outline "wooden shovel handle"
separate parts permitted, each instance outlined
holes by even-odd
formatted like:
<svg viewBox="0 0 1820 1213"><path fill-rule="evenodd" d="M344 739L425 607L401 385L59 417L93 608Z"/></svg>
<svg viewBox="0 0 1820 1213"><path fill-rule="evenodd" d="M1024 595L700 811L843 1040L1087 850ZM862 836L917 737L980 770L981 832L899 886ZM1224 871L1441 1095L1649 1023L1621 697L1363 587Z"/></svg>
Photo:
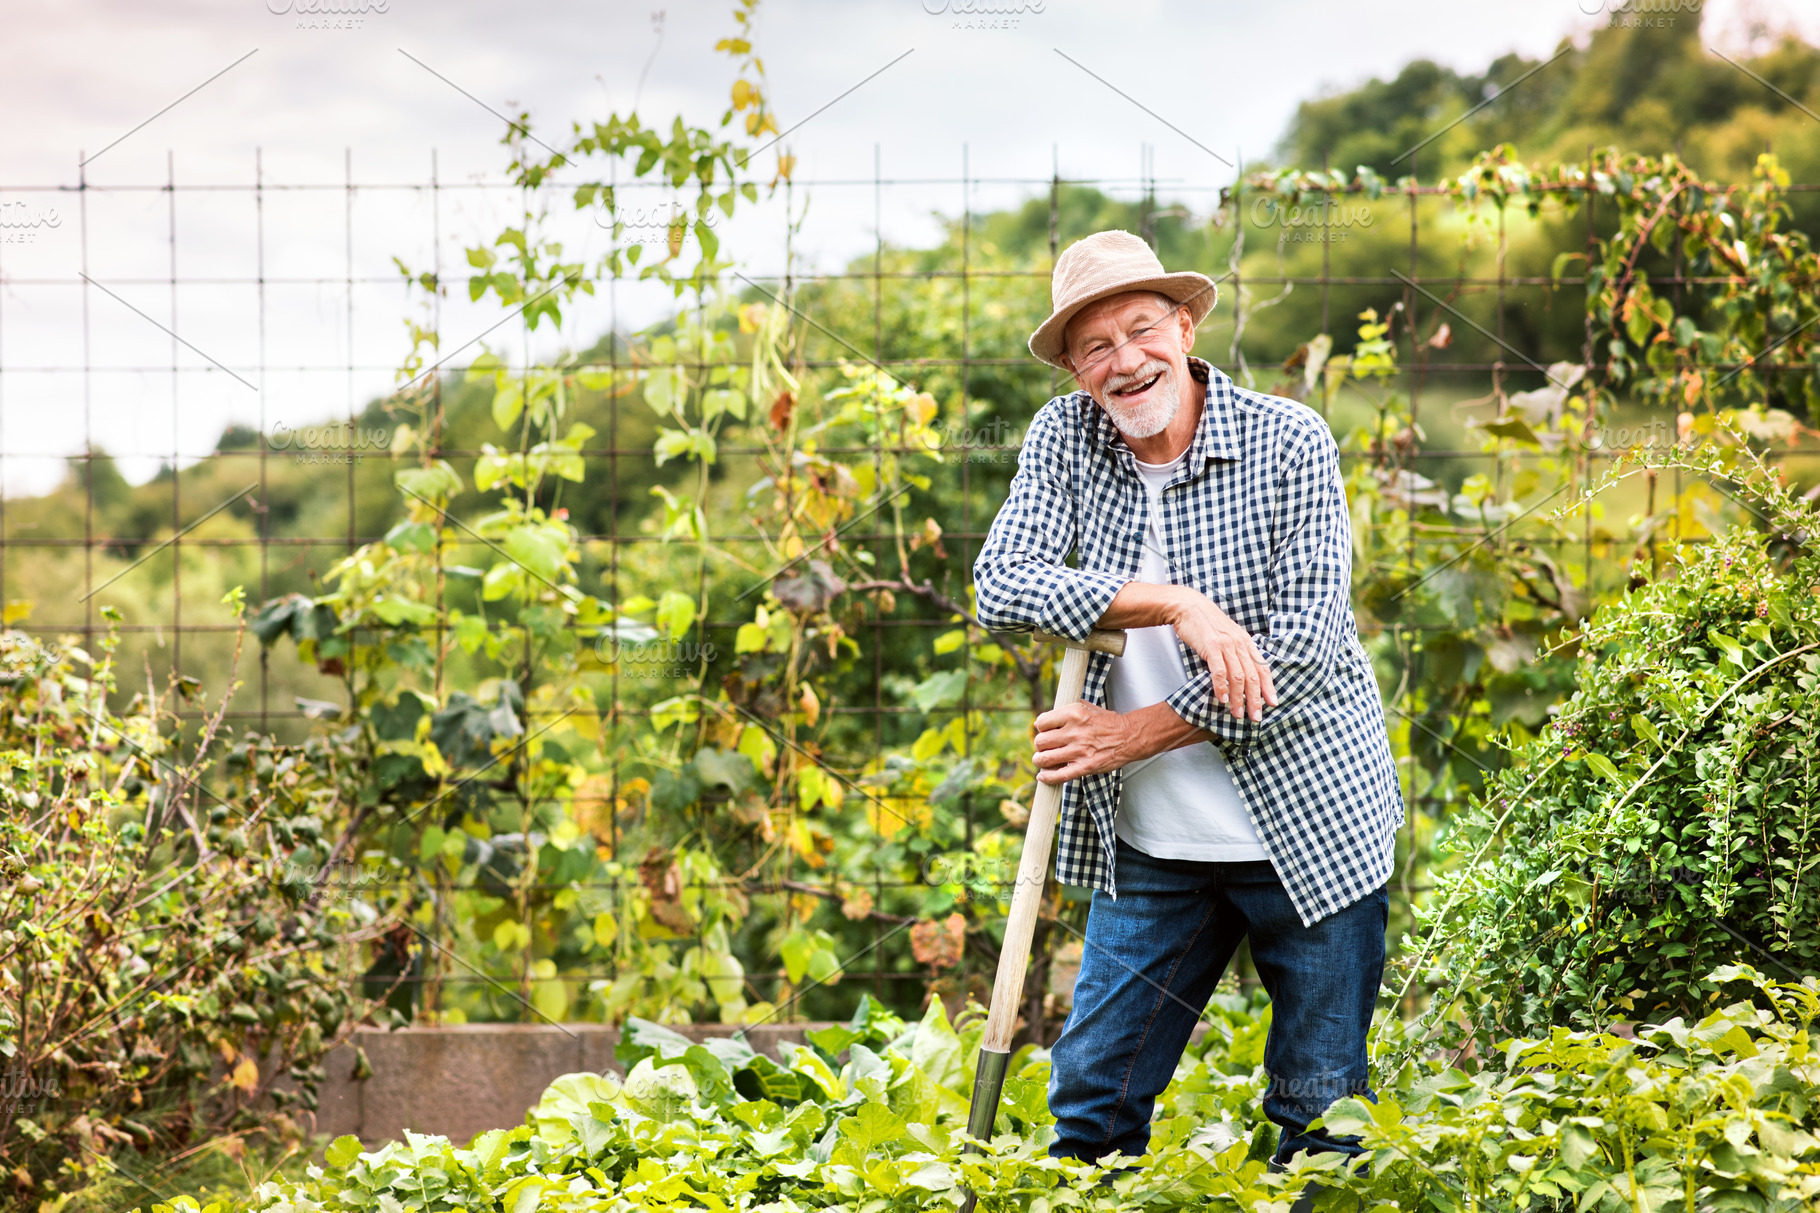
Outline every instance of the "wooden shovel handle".
<svg viewBox="0 0 1820 1213"><path fill-rule="evenodd" d="M1007 918L987 1022L980 1043L981 1050L1007 1052L1015 1027L1035 925L1047 877L1063 789L1061 784L1038 783L1030 812L1022 854ZM1054 705L1058 709L1081 700L1092 641L1098 636L1116 639L1116 650L1105 640L1091 651L1123 652L1124 632L1094 632L1086 646L1070 642L1062 660Z"/></svg>

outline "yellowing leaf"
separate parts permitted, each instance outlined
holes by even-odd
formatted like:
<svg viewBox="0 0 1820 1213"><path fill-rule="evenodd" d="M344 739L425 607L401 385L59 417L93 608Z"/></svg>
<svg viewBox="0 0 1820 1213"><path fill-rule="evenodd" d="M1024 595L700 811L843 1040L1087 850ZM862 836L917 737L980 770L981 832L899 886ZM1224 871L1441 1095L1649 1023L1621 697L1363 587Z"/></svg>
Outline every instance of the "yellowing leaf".
<svg viewBox="0 0 1820 1213"><path fill-rule="evenodd" d="M912 745L911 754L912 758L919 763L925 763L937 756L941 752L946 740L942 732L934 728L927 728Z"/></svg>
<svg viewBox="0 0 1820 1213"><path fill-rule="evenodd" d="M804 714L805 720L808 726L814 727L819 719L821 709L819 701L812 687L804 683L799 698L799 704Z"/></svg>
<svg viewBox="0 0 1820 1213"><path fill-rule="evenodd" d="M244 1092L251 1093L258 1087L260 1076L258 1067L252 1059L243 1055L235 1065L229 1078L230 1084Z"/></svg>
<svg viewBox="0 0 1820 1213"><path fill-rule="evenodd" d="M566 1016L570 1001L566 983L560 978L552 977L532 983L531 1000L533 1006L550 1021L560 1023Z"/></svg>

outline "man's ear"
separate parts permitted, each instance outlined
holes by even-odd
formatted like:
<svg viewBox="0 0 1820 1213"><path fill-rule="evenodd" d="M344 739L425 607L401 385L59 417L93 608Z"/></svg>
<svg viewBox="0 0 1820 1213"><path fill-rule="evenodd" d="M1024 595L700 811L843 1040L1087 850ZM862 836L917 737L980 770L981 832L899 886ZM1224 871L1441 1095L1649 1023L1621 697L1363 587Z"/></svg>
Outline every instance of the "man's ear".
<svg viewBox="0 0 1820 1213"><path fill-rule="evenodd" d="M1085 390L1078 373L1075 369L1072 358L1066 352L1057 356L1060 363L1074 379L1078 387Z"/></svg>

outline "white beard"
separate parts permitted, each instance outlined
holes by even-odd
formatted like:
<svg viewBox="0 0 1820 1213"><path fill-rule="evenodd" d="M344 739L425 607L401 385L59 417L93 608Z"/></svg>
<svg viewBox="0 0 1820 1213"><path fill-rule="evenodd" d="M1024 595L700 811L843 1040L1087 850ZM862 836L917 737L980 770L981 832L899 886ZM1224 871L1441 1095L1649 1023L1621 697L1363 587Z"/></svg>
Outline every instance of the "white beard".
<svg viewBox="0 0 1820 1213"><path fill-rule="evenodd" d="M1103 396L1097 399L1121 433L1130 438L1145 439L1162 433L1173 420L1180 408L1181 401L1172 366L1159 360L1153 360L1130 375L1110 377L1102 387ZM1112 393L1116 390L1145 380L1160 372L1161 376L1152 393L1153 398L1145 403L1129 406L1122 405Z"/></svg>

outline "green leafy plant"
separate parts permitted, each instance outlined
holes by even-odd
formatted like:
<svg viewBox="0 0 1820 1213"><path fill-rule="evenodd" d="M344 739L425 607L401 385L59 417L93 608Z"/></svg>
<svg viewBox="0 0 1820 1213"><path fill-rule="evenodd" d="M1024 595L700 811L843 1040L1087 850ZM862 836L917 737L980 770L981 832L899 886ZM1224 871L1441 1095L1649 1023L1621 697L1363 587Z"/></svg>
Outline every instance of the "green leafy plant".
<svg viewBox="0 0 1820 1213"><path fill-rule="evenodd" d="M1820 971L1820 811L1814 771L1820 712L1820 564L1810 546L1815 515L1737 436L1676 452L1674 465L1725 482L1766 522L1764 531L1733 527L1703 546L1684 545L1673 573L1601 608L1585 629L1561 642L1577 654L1577 689L1539 738L1512 748L1511 761L1455 826L1447 845L1460 864L1444 878L1426 914L1427 933L1409 976L1437 989L1425 1025L1462 1013L1461 1024L1485 1034L1535 1030L1554 1024L1601 1028L1613 1019L1699 1013L1721 994L1705 975L1725 960L1762 961L1793 977Z"/></svg>
<svg viewBox="0 0 1820 1213"><path fill-rule="evenodd" d="M1691 1024L1678 1018L1639 1030L1635 1039L1560 1030L1542 1038L1509 1040L1478 1072L1412 1062L1377 1104L1343 1099L1326 1113L1328 1127L1357 1136L1367 1152L1351 1170L1340 1155L1299 1156L1281 1173L1267 1165L1276 1134L1260 1113L1268 1011L1235 995L1216 996L1208 1034L1191 1049L1161 1105L1148 1155L1101 1165L1048 1158L1053 1123L1045 1103L1046 1054L1027 1046L1015 1056L991 1141L973 1143L964 1132L967 1087L981 1026L976 1011L952 1026L938 1003L910 1027L866 998L848 1024L820 1030L773 1061L733 1037L698 1045L652 1024L630 1023L619 1053L627 1075L572 1074L555 1081L520 1127L483 1132L465 1147L417 1134L368 1152L351 1136L338 1139L304 1181L268 1181L244 1207L252 1213L344 1213L467 1208L609 1210L707 1209L897 1211L958 1207L969 1189L986 1211L1226 1209L1273 1213L1308 1192L1321 1208L1451 1212L1511 1208L1637 1213L1644 1209L1793 1208L1820 1195L1820 1140L1814 1133L1820 1086L1820 985L1768 982L1751 969L1715 971L1713 985L1752 984L1763 1007L1740 1001Z"/></svg>

